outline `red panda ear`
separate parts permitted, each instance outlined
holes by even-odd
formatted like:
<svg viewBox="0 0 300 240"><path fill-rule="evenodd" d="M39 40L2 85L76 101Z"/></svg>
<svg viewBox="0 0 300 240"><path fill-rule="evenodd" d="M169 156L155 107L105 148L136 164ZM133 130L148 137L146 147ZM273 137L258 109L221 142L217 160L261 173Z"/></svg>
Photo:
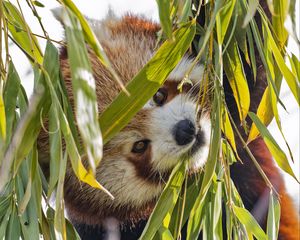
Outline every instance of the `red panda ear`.
<svg viewBox="0 0 300 240"><path fill-rule="evenodd" d="M56 20L60 22L63 27L64 27L63 16L63 8L61 7L58 7L51 9L51 11Z"/></svg>

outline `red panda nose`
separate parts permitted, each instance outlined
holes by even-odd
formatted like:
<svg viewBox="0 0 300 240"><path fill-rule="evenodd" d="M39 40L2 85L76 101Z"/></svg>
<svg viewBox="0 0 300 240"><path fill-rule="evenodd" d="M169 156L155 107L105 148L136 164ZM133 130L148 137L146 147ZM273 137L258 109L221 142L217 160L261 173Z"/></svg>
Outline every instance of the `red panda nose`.
<svg viewBox="0 0 300 240"><path fill-rule="evenodd" d="M178 122L174 127L173 131L173 135L177 144L181 146L184 145L191 143L195 137L195 134L196 130L194 125L190 120L186 119Z"/></svg>

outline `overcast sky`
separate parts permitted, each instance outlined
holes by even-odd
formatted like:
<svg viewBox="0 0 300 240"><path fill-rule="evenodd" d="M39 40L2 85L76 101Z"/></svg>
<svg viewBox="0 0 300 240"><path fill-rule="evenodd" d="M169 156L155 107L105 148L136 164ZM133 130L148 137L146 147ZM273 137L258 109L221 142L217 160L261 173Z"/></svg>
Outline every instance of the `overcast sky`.
<svg viewBox="0 0 300 240"><path fill-rule="evenodd" d="M108 11L109 7L118 15L121 15L127 12L142 14L154 20L158 20L158 12L155 0L75 0L73 1L83 13L90 18L101 19L105 17ZM283 130L289 143L296 161L295 172L299 177L299 163L300 151L299 147L300 139L299 119L300 111L294 98L291 94L284 81L281 92L281 98L287 109L287 113L279 105L279 111L283 125ZM51 38L57 40L61 40L63 35L62 27L59 24L53 17L50 10L50 9L60 6L55 0L40 0L45 6L45 8L38 8L43 24L47 30ZM31 92L33 82L33 78L31 74L28 74L30 67L26 58L21 52L16 49L11 52L12 58L28 92ZM38 24L31 11L27 9L26 1L20 1L23 7L24 14L29 23L31 28L34 33L43 34ZM275 121L268 127L282 148L287 152L284 142L278 130ZM289 44L289 49L300 58L300 51L294 40L291 40ZM289 177L286 178L290 192L300 187ZM299 0L296 0L297 4L297 18L296 22L299 24L300 20L299 15ZM41 45L44 49L45 41L41 40ZM299 36L299 25L298 27L298 38ZM289 21L286 26L290 26Z"/></svg>

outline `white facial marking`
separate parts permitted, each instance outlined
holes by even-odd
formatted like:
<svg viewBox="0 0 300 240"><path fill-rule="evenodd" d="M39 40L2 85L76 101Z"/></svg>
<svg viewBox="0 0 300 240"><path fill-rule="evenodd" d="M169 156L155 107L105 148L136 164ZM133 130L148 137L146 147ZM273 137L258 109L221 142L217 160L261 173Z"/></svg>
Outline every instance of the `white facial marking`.
<svg viewBox="0 0 300 240"><path fill-rule="evenodd" d="M181 156L189 151L197 139L185 145L179 147L173 135L173 128L179 121L187 119L191 121L196 128L196 133L198 130L196 120L196 104L189 100L186 95L180 94L166 104L161 107L158 107L153 110L151 116L150 128L152 151L152 163L157 170L163 171L168 170L175 166ZM192 168L203 165L206 160L209 140L210 129L205 126L204 133L206 139L205 142L205 146L199 148L191 157L190 164ZM202 122L207 125L210 121L202 119Z"/></svg>

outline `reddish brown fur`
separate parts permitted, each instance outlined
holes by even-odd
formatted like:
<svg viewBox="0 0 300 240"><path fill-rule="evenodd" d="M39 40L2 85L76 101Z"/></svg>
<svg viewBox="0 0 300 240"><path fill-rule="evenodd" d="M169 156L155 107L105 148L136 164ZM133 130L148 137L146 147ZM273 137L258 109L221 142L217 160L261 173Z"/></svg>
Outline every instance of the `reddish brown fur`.
<svg viewBox="0 0 300 240"><path fill-rule="evenodd" d="M82 187L86 184L80 183L70 170L66 176L66 185L65 194L66 203L71 220L72 218L92 225L101 224L102 219L109 216L113 216L120 220L135 222L148 218L155 204L155 200L151 201L141 208L137 209L129 205L116 209L107 207L105 208L101 207L98 202L91 202L87 205L83 204L86 192L82 191ZM279 238L288 240L299 239L299 220L291 199L286 193L283 180L274 164L271 156L262 139L256 139L249 146L257 160L280 194L281 206L281 216ZM240 143L239 145L240 156L245 164L236 163L232 166L231 170L233 178L241 195L244 199L245 205L264 226L265 223L265 214L260 218L253 207L259 202L267 210L268 196L268 189L260 175ZM119 85L111 78L109 73L98 60L93 52L89 50L90 58L96 83L97 98L99 105L100 114L105 108L113 100L120 90ZM137 17L127 16L117 24L108 25L114 35L120 34L128 39L134 31L137 37L148 39L149 48L154 48L156 39L156 33L160 26ZM117 48L110 48L108 43L103 42L102 44L114 67L125 84L133 77L142 66L143 62L137 63L137 66L120 66L129 68L124 71L118 71L119 63L113 60L120 57L122 63L126 62L126 58L131 57L125 45ZM255 111L259 100L266 86L265 79L265 72L259 59L258 62L258 77L256 86L252 90L251 97L256 99L251 105L251 110ZM62 48L60 57L62 72L71 101L74 102L72 93L71 78L66 48ZM151 167L147 160L151 157L145 153L144 160L144 166L136 162L135 159L128 156L128 159L134 163L142 178L148 177ZM129 130L137 127L141 128L140 123L149 121L143 113L144 109L136 116L137 122L133 122L126 127ZM174 97L177 92L177 85L175 89L175 84L165 84L169 92L168 97L168 101ZM120 149L111 147L108 142L104 149L104 155L109 152L109 154L118 156ZM48 151L45 146L41 146L43 150ZM78 189L78 192L74 192L73 189ZM136 47L142 49L144 46Z"/></svg>

